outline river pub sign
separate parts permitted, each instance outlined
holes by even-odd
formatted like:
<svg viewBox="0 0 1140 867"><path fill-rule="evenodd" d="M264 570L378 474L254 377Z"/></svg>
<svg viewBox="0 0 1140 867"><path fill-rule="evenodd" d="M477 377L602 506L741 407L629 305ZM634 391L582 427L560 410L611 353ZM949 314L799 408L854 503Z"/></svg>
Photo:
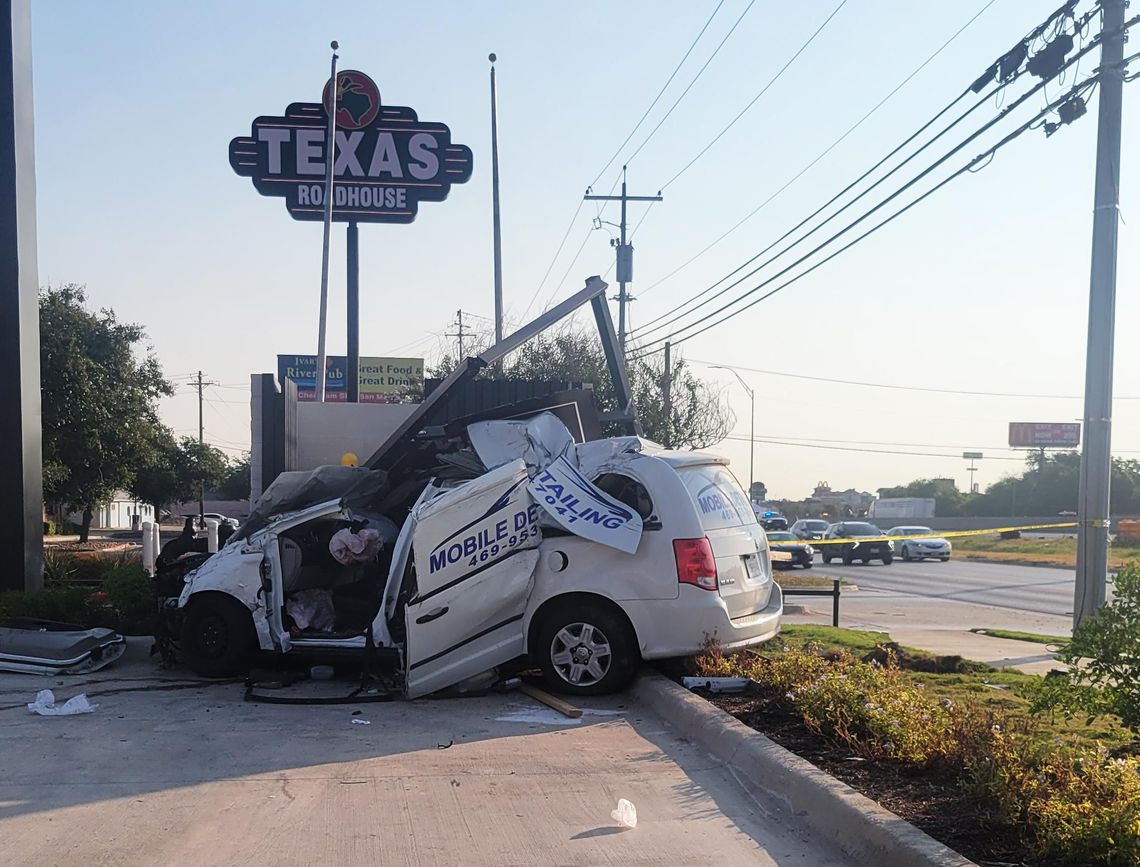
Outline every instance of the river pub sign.
<svg viewBox="0 0 1140 867"><path fill-rule="evenodd" d="M336 75L337 106L334 172L333 220L348 222L409 223L415 219L420 202L446 200L452 184L468 182L472 172L472 152L467 146L452 143L450 129L442 123L421 122L412 108L382 105L378 88L370 78L361 72L346 69ZM284 198L288 212L296 220L320 220L324 217L327 127L333 88L327 82L321 103L291 103L283 116L264 116L254 119L250 136L234 137L229 146L230 165L238 175L249 177L260 194Z"/></svg>

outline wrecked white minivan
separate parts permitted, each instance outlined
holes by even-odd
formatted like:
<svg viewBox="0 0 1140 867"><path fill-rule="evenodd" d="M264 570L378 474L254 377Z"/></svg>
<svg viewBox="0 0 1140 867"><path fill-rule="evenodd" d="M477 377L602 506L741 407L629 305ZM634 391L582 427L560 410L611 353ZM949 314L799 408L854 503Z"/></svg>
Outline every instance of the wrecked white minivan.
<svg viewBox="0 0 1140 867"><path fill-rule="evenodd" d="M283 473L259 500L249 519L224 547L171 584L164 605L165 642L199 674L216 677L246 671L257 652L345 655L386 664L405 697L424 696L520 658L531 657L553 689L574 695L611 692L627 684L641 660L695 654L711 638L727 649L750 646L771 639L779 629L783 595L774 583L765 534L725 460L707 453L668 451L635 435L577 443L565 425L550 412L519 413L508 407L496 418L456 422L435 429L421 425L430 408L431 399L361 468L323 467L310 474ZM485 352L471 367L491 362Z"/></svg>

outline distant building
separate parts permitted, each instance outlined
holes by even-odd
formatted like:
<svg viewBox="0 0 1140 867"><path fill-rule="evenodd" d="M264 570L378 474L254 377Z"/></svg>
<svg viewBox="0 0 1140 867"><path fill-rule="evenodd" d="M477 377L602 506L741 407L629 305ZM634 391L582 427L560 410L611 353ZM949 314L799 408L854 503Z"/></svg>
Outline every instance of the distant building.
<svg viewBox="0 0 1140 867"><path fill-rule="evenodd" d="M875 494L848 489L843 491L833 491L827 482L823 481L817 483L812 495L804 501L810 511L826 514L834 520L865 517L875 499Z"/></svg>
<svg viewBox="0 0 1140 867"><path fill-rule="evenodd" d="M110 501L95 508L91 525L92 529L131 529L142 522L155 520L153 507L134 498L127 492L117 490ZM78 524L82 522L82 511L68 514L68 521Z"/></svg>

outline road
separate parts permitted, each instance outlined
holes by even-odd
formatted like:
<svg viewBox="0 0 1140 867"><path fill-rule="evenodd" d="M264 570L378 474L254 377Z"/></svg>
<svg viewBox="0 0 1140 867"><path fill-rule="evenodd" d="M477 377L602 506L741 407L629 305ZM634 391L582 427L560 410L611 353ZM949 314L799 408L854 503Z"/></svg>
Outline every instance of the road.
<svg viewBox="0 0 1140 867"><path fill-rule="evenodd" d="M278 706L243 702L241 684L194 682L186 671L161 671L143 648L106 670L79 679L0 674L0 754L5 758L0 786L0 829L5 863L27 865L210 865L419 865L682 864L836 867L856 863L823 841L777 799L744 785L733 769L705 754L626 694L578 701L586 715L573 721L518 694L349 706ZM38 717L23 708L39 688L54 688L58 701L85 690L100 707L87 716ZM638 810L637 828L623 831L609 816L620 798L630 799ZM353 682L298 686L348 692Z"/></svg>
<svg viewBox="0 0 1140 867"><path fill-rule="evenodd" d="M1012 565L953 559L946 563L936 561L906 562L895 560L890 566L854 564L850 566L823 565L817 561L812 573L845 578L863 589L883 591L896 595L913 596L964 602L1050 615L1072 616L1075 573L1069 569Z"/></svg>

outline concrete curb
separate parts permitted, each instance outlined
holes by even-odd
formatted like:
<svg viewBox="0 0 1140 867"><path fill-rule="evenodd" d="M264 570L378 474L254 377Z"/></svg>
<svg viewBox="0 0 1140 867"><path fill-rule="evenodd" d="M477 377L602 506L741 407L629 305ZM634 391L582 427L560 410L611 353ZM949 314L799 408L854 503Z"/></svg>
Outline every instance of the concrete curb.
<svg viewBox="0 0 1140 867"><path fill-rule="evenodd" d="M643 670L631 689L634 696L697 745L744 775L748 780L786 804L793 813L803 817L819 833L862 862L880 867L977 867L972 862L883 807L691 692L655 672Z"/></svg>

